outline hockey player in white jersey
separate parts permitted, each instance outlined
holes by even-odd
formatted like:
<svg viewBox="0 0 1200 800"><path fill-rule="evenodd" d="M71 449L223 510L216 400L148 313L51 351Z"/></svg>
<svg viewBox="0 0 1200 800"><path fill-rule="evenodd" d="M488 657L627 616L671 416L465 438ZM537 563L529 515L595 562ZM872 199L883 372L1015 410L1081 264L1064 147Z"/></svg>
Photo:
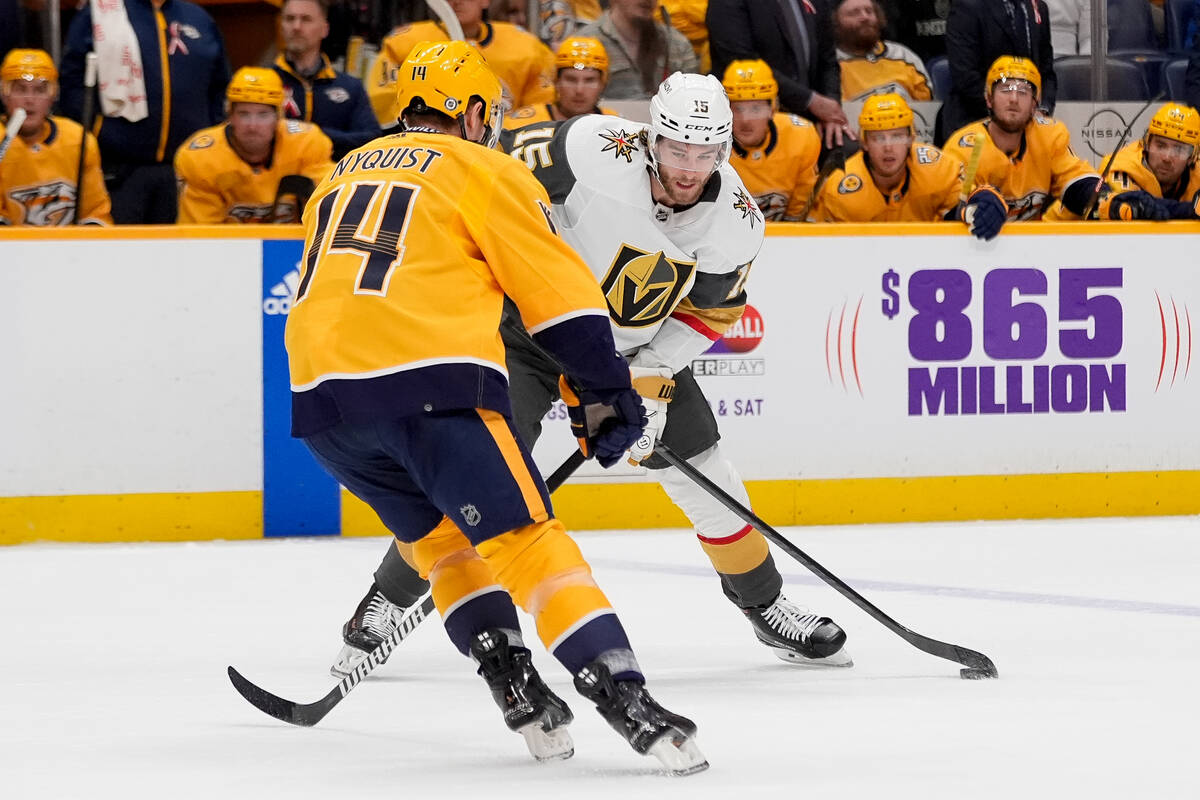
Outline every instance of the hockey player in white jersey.
<svg viewBox="0 0 1200 800"><path fill-rule="evenodd" d="M690 369L692 360L707 350L742 314L746 301L745 282L765 236L762 215L729 162L733 119L725 92L716 77L676 73L663 82L650 104L650 127L614 116L586 115L559 123L540 123L506 133L511 155L524 159L547 190L553 204L551 216L561 236L579 252L594 271L608 301L616 345L630 361L634 386L642 394L649 421L644 437L630 450L630 460L654 471L665 491L692 523L728 598L745 614L758 640L790 664L850 667L843 630L832 620L791 603L782 593L782 579L763 536L652 452L658 439L747 507L751 504L740 476L721 450L717 422ZM369 590L343 631L345 645L333 667L334 674L347 674L394 628L403 610L422 594L426 584L391 546ZM509 314L502 323L514 420L522 439L531 449L540 432L540 422L558 395L558 368L532 344L517 315Z"/></svg>

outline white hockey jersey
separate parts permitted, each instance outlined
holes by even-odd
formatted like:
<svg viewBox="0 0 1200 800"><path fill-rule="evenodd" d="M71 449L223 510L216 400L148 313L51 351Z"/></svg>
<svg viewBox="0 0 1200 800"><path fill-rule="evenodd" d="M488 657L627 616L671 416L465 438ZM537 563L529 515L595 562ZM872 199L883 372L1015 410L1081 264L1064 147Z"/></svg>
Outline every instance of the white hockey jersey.
<svg viewBox="0 0 1200 800"><path fill-rule="evenodd" d="M765 237L763 216L733 168L726 164L711 178L698 203L681 211L653 202L643 124L612 116L585 115L560 123L544 123L512 131L504 143L514 157L524 159L547 190L552 202L551 218L561 236L581 254L598 279L608 302L616 345L626 356L644 350L653 340L654 358L644 359L682 370L741 316L746 300L744 284Z"/></svg>

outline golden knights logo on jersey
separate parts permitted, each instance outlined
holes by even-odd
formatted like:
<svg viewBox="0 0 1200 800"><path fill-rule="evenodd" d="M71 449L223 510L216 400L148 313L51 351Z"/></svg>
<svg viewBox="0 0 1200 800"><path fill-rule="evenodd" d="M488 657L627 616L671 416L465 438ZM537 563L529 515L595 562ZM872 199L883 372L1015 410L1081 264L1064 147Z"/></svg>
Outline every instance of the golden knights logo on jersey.
<svg viewBox="0 0 1200 800"><path fill-rule="evenodd" d="M735 194L733 206L735 211L740 212L743 220L749 218L752 229L756 223L762 221L762 214L759 207L753 199L742 189L738 189Z"/></svg>
<svg viewBox="0 0 1200 800"><path fill-rule="evenodd" d="M637 132L632 133L624 130L614 130L610 129L599 133L600 138L608 143L602 147L601 152L614 151L614 158L624 157L627 163L632 163L632 154L637 151L639 143L639 136Z"/></svg>
<svg viewBox="0 0 1200 800"><path fill-rule="evenodd" d="M656 324L667 316L677 304L681 290L690 280L695 267L695 263L668 258L660 251L648 253L624 243L620 249L601 284L614 321L622 327L643 327Z"/></svg>
<svg viewBox="0 0 1200 800"><path fill-rule="evenodd" d="M76 193L74 184L59 180L38 185L10 190L8 195L25 209L24 224L32 226L58 226L71 224L74 220L74 206Z"/></svg>

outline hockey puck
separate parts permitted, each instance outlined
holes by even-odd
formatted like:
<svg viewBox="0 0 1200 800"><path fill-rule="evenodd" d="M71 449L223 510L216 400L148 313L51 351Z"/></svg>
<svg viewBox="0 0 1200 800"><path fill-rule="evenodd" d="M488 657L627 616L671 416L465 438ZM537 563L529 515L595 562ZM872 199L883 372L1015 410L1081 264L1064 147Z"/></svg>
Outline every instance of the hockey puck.
<svg viewBox="0 0 1200 800"><path fill-rule="evenodd" d="M978 668L965 668L960 670L960 675L962 679L969 680L978 680L989 679L997 677L996 672Z"/></svg>

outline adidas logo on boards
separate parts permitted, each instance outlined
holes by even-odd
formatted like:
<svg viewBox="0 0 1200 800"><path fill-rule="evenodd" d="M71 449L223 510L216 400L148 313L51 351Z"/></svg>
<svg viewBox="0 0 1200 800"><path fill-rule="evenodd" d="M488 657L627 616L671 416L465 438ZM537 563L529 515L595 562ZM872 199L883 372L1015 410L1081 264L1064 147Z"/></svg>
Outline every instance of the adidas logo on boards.
<svg viewBox="0 0 1200 800"><path fill-rule="evenodd" d="M269 296L263 300L263 312L267 315L288 315L300 279L300 275L297 264L295 268L286 273L280 282L271 287Z"/></svg>

